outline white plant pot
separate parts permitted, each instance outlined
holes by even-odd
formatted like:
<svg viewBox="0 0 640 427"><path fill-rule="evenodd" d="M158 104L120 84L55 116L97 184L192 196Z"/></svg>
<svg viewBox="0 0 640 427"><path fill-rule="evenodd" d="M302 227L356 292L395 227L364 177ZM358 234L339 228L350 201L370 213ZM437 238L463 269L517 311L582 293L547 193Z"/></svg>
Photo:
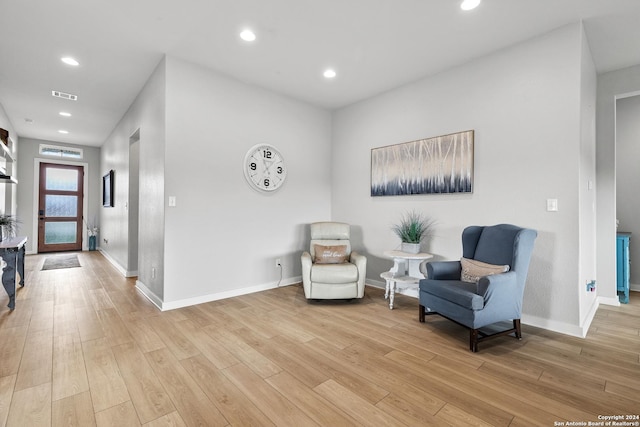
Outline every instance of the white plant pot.
<svg viewBox="0 0 640 427"><path fill-rule="evenodd" d="M413 253L411 254L416 254L420 252L420 243L408 243L402 242L401 247L402 252Z"/></svg>

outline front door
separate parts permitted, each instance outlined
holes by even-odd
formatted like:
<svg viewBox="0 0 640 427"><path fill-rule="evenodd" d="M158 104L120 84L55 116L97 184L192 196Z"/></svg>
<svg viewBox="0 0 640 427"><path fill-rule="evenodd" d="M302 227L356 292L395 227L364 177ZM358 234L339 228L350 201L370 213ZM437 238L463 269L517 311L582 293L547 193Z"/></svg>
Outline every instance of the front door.
<svg viewBox="0 0 640 427"><path fill-rule="evenodd" d="M84 170L83 166L66 165L41 163L40 168L39 197L38 216L39 220L38 229L38 252L82 250L83 202L83 180Z"/></svg>

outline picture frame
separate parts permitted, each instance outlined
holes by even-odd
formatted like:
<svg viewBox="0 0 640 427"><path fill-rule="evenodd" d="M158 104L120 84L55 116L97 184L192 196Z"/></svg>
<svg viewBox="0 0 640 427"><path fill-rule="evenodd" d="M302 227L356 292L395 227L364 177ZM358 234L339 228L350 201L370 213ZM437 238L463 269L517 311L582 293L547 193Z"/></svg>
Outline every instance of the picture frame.
<svg viewBox="0 0 640 427"><path fill-rule="evenodd" d="M460 132L377 148L371 149L371 196L391 196L395 195L473 193L474 139L474 130Z"/></svg>
<svg viewBox="0 0 640 427"><path fill-rule="evenodd" d="M103 176L102 197L102 203L103 207L114 207L114 170L110 170L108 173Z"/></svg>

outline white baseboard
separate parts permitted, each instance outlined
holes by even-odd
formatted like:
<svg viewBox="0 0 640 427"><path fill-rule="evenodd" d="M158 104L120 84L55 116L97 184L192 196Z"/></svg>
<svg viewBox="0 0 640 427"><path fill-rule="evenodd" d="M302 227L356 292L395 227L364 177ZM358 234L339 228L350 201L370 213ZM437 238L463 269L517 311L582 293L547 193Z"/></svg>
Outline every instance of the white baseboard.
<svg viewBox="0 0 640 427"><path fill-rule="evenodd" d="M587 314L582 322L581 328L583 332L582 338L585 338L588 331L600 304L599 298L595 298L591 307Z"/></svg>
<svg viewBox="0 0 640 427"><path fill-rule="evenodd" d="M101 248L98 248L98 252L99 250L103 256L116 268L124 277L133 277L131 276L127 276L127 270L123 267L114 259L110 256L108 252L107 252Z"/></svg>
<svg viewBox="0 0 640 427"><path fill-rule="evenodd" d="M529 315L522 313L521 323L528 325L548 330L564 334L581 338L585 338L588 328L584 328L577 325L542 318L535 316Z"/></svg>
<svg viewBox="0 0 640 427"><path fill-rule="evenodd" d="M640 284L636 284L630 283L630 291L640 292Z"/></svg>
<svg viewBox="0 0 640 427"><path fill-rule="evenodd" d="M140 292L151 302L159 309L162 310L162 300L155 295L144 283L139 280L136 280L136 288Z"/></svg>
<svg viewBox="0 0 640 427"><path fill-rule="evenodd" d="M292 278L285 279L279 283L276 281L244 288L237 289L211 294L194 297L171 301L163 301L152 292L140 281L136 281L136 286L140 291L147 298L162 311L166 311L199 304L215 301L262 291L290 285L300 283L302 279L300 275Z"/></svg>
<svg viewBox="0 0 640 427"><path fill-rule="evenodd" d="M618 297L617 296L613 297L607 297L599 296L597 299L600 304L608 305L613 306L620 306L620 302Z"/></svg>
<svg viewBox="0 0 640 427"><path fill-rule="evenodd" d="M26 250L25 253L25 255L37 255L40 253L36 250ZM88 249L83 247L82 252L88 252Z"/></svg>
<svg viewBox="0 0 640 427"><path fill-rule="evenodd" d="M599 299L592 307L587 316L583 326L581 326L559 322L530 315L522 314L521 322L525 324L573 336L584 338L594 317L598 307ZM418 290L414 288L410 288L406 289L400 289L395 292L412 297L419 298ZM386 287L386 282L375 280L367 280L367 285L383 289Z"/></svg>

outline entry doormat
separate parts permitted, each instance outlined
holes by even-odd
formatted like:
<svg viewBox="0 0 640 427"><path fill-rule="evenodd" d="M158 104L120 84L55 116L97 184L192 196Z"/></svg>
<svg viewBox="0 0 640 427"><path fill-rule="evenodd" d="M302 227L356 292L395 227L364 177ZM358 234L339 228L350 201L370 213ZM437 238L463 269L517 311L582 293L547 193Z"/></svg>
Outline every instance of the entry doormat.
<svg viewBox="0 0 640 427"><path fill-rule="evenodd" d="M43 265L42 270L46 270L61 269L68 268L81 267L78 259L77 254L70 254L66 255L61 255L51 256L46 258Z"/></svg>

